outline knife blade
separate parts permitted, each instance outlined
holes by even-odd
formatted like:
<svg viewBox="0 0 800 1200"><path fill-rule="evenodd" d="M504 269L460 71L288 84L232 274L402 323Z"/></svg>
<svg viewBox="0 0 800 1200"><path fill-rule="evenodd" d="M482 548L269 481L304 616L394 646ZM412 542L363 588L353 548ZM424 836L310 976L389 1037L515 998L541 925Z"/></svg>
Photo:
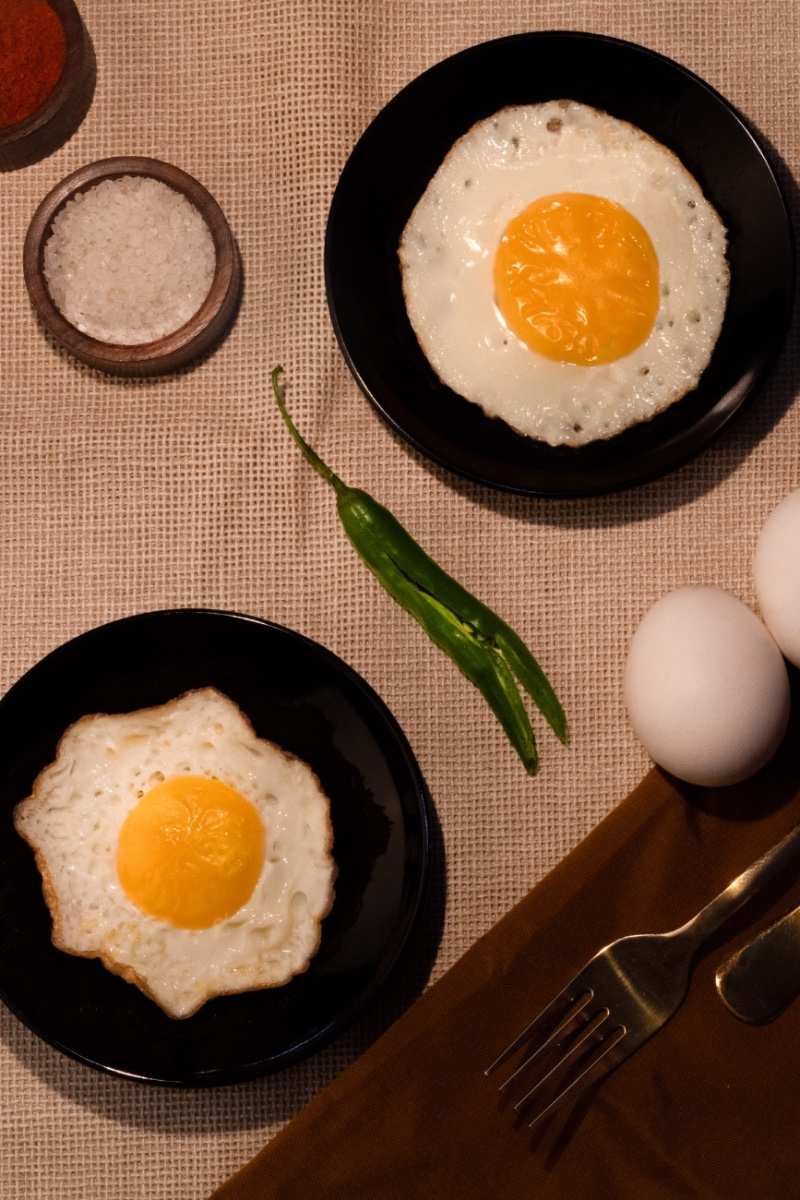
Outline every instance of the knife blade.
<svg viewBox="0 0 800 1200"><path fill-rule="evenodd" d="M734 1015L744 1021L759 1024L774 1020L800 993L800 905L735 953L716 971L716 985L719 996Z"/></svg>

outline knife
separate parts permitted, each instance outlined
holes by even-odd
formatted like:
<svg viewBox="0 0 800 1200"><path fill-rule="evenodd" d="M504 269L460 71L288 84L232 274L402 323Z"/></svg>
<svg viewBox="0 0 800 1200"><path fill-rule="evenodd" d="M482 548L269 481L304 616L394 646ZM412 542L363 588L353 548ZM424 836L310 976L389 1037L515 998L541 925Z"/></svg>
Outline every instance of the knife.
<svg viewBox="0 0 800 1200"><path fill-rule="evenodd" d="M779 1015L800 993L800 905L773 925L766 929L726 961L716 972L716 985L719 996L734 1015L745 1021L758 1024L769 1022Z"/></svg>

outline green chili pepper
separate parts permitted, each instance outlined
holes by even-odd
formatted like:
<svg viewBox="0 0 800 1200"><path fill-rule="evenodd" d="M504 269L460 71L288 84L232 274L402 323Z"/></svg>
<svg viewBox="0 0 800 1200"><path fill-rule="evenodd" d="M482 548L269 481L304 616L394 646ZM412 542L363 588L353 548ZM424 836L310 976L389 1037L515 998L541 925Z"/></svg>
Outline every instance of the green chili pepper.
<svg viewBox="0 0 800 1200"><path fill-rule="evenodd" d="M275 367L271 376L274 395L288 430L310 464L336 491L338 516L353 547L387 592L418 621L433 642L453 660L465 676L479 689L497 717L529 773L537 771L538 755L533 731L514 677L525 688L564 745L570 740L565 714L546 676L521 639L503 620L474 597L435 563L388 510L362 490L347 486L319 457L299 433L286 409L282 367Z"/></svg>

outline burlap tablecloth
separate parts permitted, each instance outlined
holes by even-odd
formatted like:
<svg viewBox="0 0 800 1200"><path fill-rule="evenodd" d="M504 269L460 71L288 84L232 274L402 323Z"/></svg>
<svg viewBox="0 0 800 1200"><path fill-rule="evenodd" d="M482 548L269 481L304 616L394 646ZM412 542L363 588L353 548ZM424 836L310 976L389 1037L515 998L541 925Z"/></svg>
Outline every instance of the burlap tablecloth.
<svg viewBox="0 0 800 1200"><path fill-rule="evenodd" d="M336 346L323 299L322 242L329 199L348 151L378 108L419 71L451 52L490 37L536 28L592 29L640 41L685 63L722 91L757 124L792 170L800 165L797 88L800 6L791 0L610 0L458 0L405 3L398 0L80 0L99 57L97 94L86 123L67 147L34 168L0 176L0 683L3 690L49 649L85 628L129 612L172 605L212 605L270 617L323 642L363 673L396 713L417 754L439 812L446 850L447 907L435 978L515 902L633 786L647 764L626 723L619 690L626 641L645 607L664 590L686 582L716 582L752 602L751 550L764 515L799 479L800 409L791 407L800 365L795 334L769 385L738 424L694 464L644 489L593 502L532 502L454 483L395 440L356 390ZM82 368L49 345L30 315L21 273L21 245L33 208L55 182L84 162L122 152L162 157L194 173L220 200L240 241L247 288L238 323L220 351L196 371L158 382L117 382ZM366 1045L386 1017L381 1003L351 1033L314 1059L267 1080L209 1092L158 1091L104 1077L63 1058L0 1010L0 1195L5 1200L179 1200L203 1196L251 1154ZM278 359L288 367L293 412L332 466L385 501L436 557L523 632L552 674L572 719L575 748L565 753L545 734L541 775L528 780L480 698L380 591L339 533L331 496L290 445L267 395L267 368Z"/></svg>

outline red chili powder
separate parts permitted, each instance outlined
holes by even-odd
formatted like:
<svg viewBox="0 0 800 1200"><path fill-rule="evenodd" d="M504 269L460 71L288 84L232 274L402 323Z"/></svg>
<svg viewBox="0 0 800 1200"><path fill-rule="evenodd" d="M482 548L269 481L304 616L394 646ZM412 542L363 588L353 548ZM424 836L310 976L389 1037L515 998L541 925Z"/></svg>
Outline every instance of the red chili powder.
<svg viewBox="0 0 800 1200"><path fill-rule="evenodd" d="M66 36L61 20L46 0L0 0L0 128L22 121L37 111L50 95L62 74L66 58Z"/></svg>

